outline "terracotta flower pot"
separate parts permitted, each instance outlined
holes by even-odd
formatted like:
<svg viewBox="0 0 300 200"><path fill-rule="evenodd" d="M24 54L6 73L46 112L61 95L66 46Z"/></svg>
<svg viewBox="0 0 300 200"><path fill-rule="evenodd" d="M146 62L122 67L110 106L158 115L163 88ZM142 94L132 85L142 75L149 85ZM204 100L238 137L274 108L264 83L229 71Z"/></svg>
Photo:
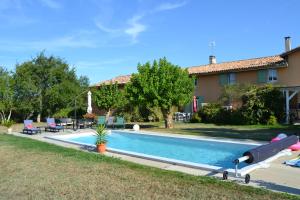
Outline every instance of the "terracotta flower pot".
<svg viewBox="0 0 300 200"><path fill-rule="evenodd" d="M99 144L98 146L97 144L97 149L99 153L105 153L106 149L106 144Z"/></svg>
<svg viewBox="0 0 300 200"><path fill-rule="evenodd" d="M12 128L11 127L7 129L8 134L12 134Z"/></svg>

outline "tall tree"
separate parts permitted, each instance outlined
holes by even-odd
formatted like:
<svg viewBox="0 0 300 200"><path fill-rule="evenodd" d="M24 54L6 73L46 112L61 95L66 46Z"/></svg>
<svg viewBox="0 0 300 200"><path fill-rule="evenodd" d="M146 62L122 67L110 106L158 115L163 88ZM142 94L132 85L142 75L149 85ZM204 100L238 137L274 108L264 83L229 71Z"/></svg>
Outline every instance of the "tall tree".
<svg viewBox="0 0 300 200"><path fill-rule="evenodd" d="M162 58L157 62L155 59L152 65L149 62L143 65L139 64L138 67L138 73L132 75L131 81L126 87L126 92L129 99L132 103L145 105L148 107L154 107L156 106L160 108L164 119L166 128L173 128L173 108L176 107L185 105L191 102L194 86L194 82L193 78L189 77L188 71L185 69L183 69L178 66L168 62L166 58Z"/></svg>
<svg viewBox="0 0 300 200"><path fill-rule="evenodd" d="M10 120L12 111L14 107L14 92L13 87L14 81L12 77L11 73L4 69L5 68L0 67L0 118L1 122L8 120Z"/></svg>
<svg viewBox="0 0 300 200"><path fill-rule="evenodd" d="M20 104L19 109L26 113L25 117L27 118L37 114L37 121L40 121L43 116L50 116L62 109L68 106L73 107L74 98L88 88L88 79L84 77L77 78L74 68L70 68L68 64L62 59L52 56L46 57L44 51L30 61L28 61L16 66L15 78L16 84L15 89L17 94L16 99ZM81 105L84 101L83 99L78 101Z"/></svg>
<svg viewBox="0 0 300 200"><path fill-rule="evenodd" d="M100 85L99 89L95 89L93 92L93 97L94 101L99 108L105 110L107 114L106 113L106 117L108 117L113 109L116 109L122 106L123 105L125 105L125 101L123 93L118 87L118 84L116 83L112 83L108 84L104 84Z"/></svg>

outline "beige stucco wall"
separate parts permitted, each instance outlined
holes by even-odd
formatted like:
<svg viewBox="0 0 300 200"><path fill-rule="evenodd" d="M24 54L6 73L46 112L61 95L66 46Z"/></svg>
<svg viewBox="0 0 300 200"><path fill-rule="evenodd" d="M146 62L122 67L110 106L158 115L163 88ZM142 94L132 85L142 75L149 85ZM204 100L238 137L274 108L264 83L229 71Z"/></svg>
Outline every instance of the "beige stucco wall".
<svg viewBox="0 0 300 200"><path fill-rule="evenodd" d="M236 79L237 83L252 84L257 84L257 72L256 70L254 71L250 71L240 72L236 73Z"/></svg>
<svg viewBox="0 0 300 200"><path fill-rule="evenodd" d="M221 88L219 84L219 76L217 75L208 75L206 76L199 76L198 79L198 84L195 89L195 96L203 96L204 98L204 102L215 102L217 101L219 97L221 92Z"/></svg>
<svg viewBox="0 0 300 200"><path fill-rule="evenodd" d="M278 69L278 84L285 86L300 86L300 51L296 52L295 52L287 56L289 57L287 59L288 63L288 67L286 68Z"/></svg>
<svg viewBox="0 0 300 200"><path fill-rule="evenodd" d="M198 84L195 89L195 96L204 96L204 102L209 103L213 102L217 102L220 96L222 91L222 87L219 83L219 77L218 73L213 75L202 75L198 76ZM240 72L236 73L236 79L237 83L243 83L256 84L257 80L257 71L247 71L245 72Z"/></svg>

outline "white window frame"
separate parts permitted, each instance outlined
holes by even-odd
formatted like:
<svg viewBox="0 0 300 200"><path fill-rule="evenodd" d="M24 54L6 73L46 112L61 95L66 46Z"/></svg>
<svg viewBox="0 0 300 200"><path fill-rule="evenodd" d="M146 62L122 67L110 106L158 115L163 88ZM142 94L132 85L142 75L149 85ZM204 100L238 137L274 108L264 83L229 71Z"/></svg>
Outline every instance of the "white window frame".
<svg viewBox="0 0 300 200"><path fill-rule="evenodd" d="M228 76L228 84L231 85L235 84L236 82L236 73L229 73Z"/></svg>
<svg viewBox="0 0 300 200"><path fill-rule="evenodd" d="M271 83L279 81L278 80L278 76L277 69L268 69L268 73L267 82Z"/></svg>

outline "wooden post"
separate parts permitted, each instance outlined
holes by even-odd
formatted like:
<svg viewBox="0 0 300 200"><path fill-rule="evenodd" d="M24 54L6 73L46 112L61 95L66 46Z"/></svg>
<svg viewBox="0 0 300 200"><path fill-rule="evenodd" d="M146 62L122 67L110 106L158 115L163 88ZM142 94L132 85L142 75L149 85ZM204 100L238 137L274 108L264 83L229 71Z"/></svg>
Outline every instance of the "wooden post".
<svg viewBox="0 0 300 200"><path fill-rule="evenodd" d="M285 90L286 104L286 124L289 124L289 119L290 121L289 116L289 90Z"/></svg>

